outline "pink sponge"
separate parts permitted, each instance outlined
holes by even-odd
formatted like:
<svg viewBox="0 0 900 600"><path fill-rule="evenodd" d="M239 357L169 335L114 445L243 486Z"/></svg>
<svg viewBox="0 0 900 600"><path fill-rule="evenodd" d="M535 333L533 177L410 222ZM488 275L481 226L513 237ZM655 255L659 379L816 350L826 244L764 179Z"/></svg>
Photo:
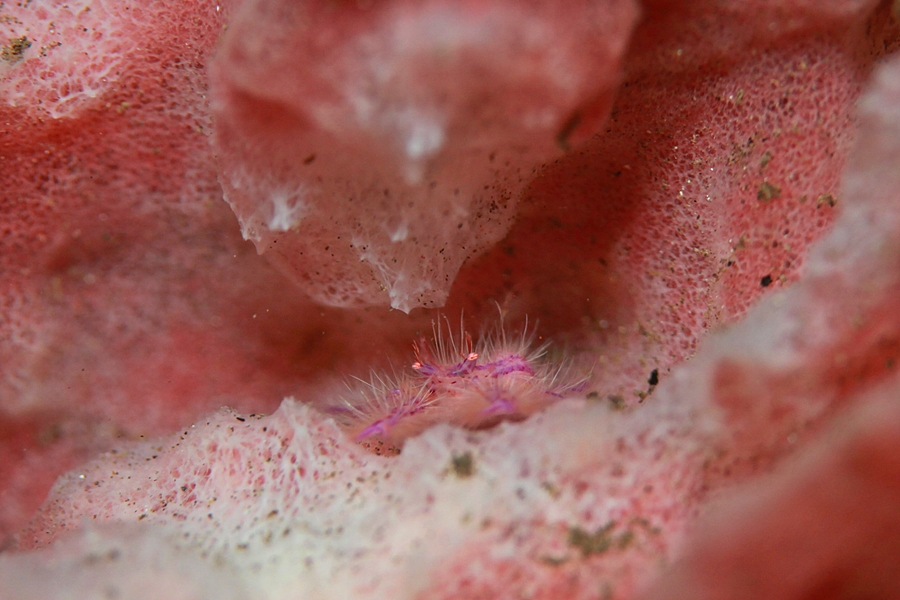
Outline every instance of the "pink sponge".
<svg viewBox="0 0 900 600"><path fill-rule="evenodd" d="M122 3L77 0L64 4L52 2L32 7L30 2L2 6L4 12L0 28L10 39L0 63L0 74L5 80L3 101L11 106L27 108L33 115L46 114L53 118L73 117L96 102L117 83L122 70L139 50L131 40L143 29L150 12L157 13L152 8L148 10Z"/></svg>
<svg viewBox="0 0 900 600"><path fill-rule="evenodd" d="M375 2L366 6L320 2L248 2L230 25L213 70L216 139L225 196L240 220L243 235L318 302L334 306L390 305L407 313L414 307L442 307L460 266L501 239L513 222L518 195L541 164L596 130L608 111L619 76L619 62L637 11L628 0L593 2L445 2L423 0L412 2Z"/></svg>
<svg viewBox="0 0 900 600"><path fill-rule="evenodd" d="M0 597L124 596L210 598L635 598L671 561L686 557L680 571L661 581L663 598L685 580L713 593L749 575L782 574L784 564L812 565L801 598L842 585L873 595L895 591L868 566L896 563L896 371L900 358L897 64L883 68L857 113L853 107L876 59L895 48L900 35L888 2L647 1L621 61L621 89L601 134L583 141L604 111L633 14L628 5L539 2L246 2L229 24L212 2L119 4L96 23L67 3L32 1L3 14L0 199L0 370L0 531L18 530L19 552L0 552ZM268 237L262 249L311 243L300 258L267 252L309 290L333 304L415 299L399 284L429 286L443 243L460 259L502 234L515 212L503 194L524 184L516 221L501 242L460 267L447 304L476 322L500 308L514 322L527 313L593 371L585 385L552 386L554 352L540 358L520 344L457 345L431 358L423 346L405 384L375 390L391 397L349 404L359 418L344 429L313 406L336 406L329 383L381 360L428 328L428 311L346 310L312 304L240 240L239 224L219 196L204 61L227 23L214 78L222 179L248 234ZM55 63L43 35L57 13L75 48L96 30L98 47L134 25L123 54L96 59L119 73L91 95L62 95L37 75L47 68L94 69ZM58 473L100 448L107 452L63 475L29 528L18 527ZM695 524L713 499L733 504L699 534ZM422 398L438 417L401 430L421 413L394 411ZM837 536L804 516L846 514ZM380 437L400 455L375 456L356 445ZM534 106L554 109L549 120L525 118ZM541 70L558 48L564 67ZM783 459L799 449L813 458L792 464ZM790 551L805 544L813 549L799 562ZM569 146L558 162L530 170ZM767 579L790 595L786 577ZM462 181L459 202L446 182ZM26 83L35 103L19 101ZM866 390L889 379L878 397ZM717 322L731 326L706 337Z"/></svg>

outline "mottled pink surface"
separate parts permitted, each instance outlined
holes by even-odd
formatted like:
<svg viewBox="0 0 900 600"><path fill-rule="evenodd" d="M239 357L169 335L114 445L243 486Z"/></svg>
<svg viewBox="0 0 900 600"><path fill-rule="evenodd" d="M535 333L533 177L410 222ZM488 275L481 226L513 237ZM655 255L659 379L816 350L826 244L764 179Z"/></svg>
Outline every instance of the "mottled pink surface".
<svg viewBox="0 0 900 600"><path fill-rule="evenodd" d="M631 598L689 598L897 596L889 567L900 559L896 507L900 260L900 83L896 60L871 81L872 68L900 39L890 2L646 2L629 38L630 3L596 4L606 48L590 46L591 26L550 2L297 3L315 17L315 37L277 37L297 24L275 12L284 3L130 4L85 1L2 5L0 83L0 263L3 309L0 319L0 529L20 551L0 556L0 596L12 598L111 597L258 598ZM325 131L281 119L288 111L346 109L346 95L322 92L320 56L376 77L369 96L388 113L449 95L460 135L421 167L486 185L518 206L498 224L470 217L467 227L489 226L476 257L462 264L444 310L477 332L501 316L512 330L538 318L537 334L592 376L584 389L524 422L476 432L441 425L407 441L399 458L372 456L312 407L331 404L344 376L411 362L411 344L436 313L320 307L240 239L241 201L234 216L222 200L248 163L266 194L270 167L289 177L311 166L360 190L395 169L397 120L373 132L343 118L332 121L310 164L291 131ZM558 140L565 119L534 133L533 173L512 177L477 160L457 162L480 131L501 147L515 136L515 107L550 107L558 117L589 97L591 64L603 91L622 78L609 118L595 137ZM555 47L569 60L585 47L599 53L574 66L583 85L571 98L525 94L529 73L501 68L529 23L548 24L531 56L537 65ZM477 38L436 77L430 59L399 50ZM360 214L392 236L403 209L362 193ZM384 80L357 45L375 39L382 57L403 58ZM455 222L424 219L422 232L460 249ZM298 259L296 246L276 263L328 266L331 279L348 257ZM207 88L207 66L220 32L230 23L216 67L218 87ZM259 223L297 240L298 225L265 213ZM402 35L406 23L436 23L437 36ZM253 114L232 120L238 81ZM279 155L252 142L290 137ZM57 475L81 464L60 479L39 513L26 525ZM468 64L487 64L488 80L469 77ZM388 255L399 241L373 242ZM854 105L865 85L873 87L858 110ZM532 91L548 84L538 68ZM222 127L211 120L210 93ZM401 187L420 185L409 171ZM428 199L413 211L428 218ZM477 37L487 22L497 35ZM357 209L335 213L352 221Z"/></svg>
<svg viewBox="0 0 900 600"><path fill-rule="evenodd" d="M810 450L781 466L771 478L746 486L715 511L694 536L690 549L679 565L656 584L651 599L844 598L896 598L900 593L895 567L900 550L900 517L898 513L900 470L897 454L900 425L897 397L900 387L895 377L892 383L862 399L868 406L845 417Z"/></svg>

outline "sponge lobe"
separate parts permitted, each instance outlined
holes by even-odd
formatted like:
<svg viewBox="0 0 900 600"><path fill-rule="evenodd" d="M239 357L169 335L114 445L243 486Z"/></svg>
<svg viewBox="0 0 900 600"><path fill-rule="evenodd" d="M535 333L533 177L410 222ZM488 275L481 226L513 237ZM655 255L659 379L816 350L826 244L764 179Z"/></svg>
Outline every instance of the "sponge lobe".
<svg viewBox="0 0 900 600"><path fill-rule="evenodd" d="M513 222L517 197L538 166L578 139L594 131L608 109L618 77L618 63L637 11L628 0L567 3L564 7L548 2L376 2L368 8L322 2L250 2L245 5L227 32L213 74L218 147L226 198L239 218L243 234L315 300L333 306L389 305L406 312L417 306L442 307L460 265L501 239Z"/></svg>
<svg viewBox="0 0 900 600"><path fill-rule="evenodd" d="M310 408L287 400L276 413L267 417L221 412L163 441L121 448L62 478L30 529L20 536L21 548L40 547L89 518L97 524L110 526L116 540L132 524L146 531L168 532L173 548L208 567L225 570L262 596L287 600L310 597L396 598L441 597L498 597L498 585L510 590L533 589L535 598L558 598L561 584L576 598L586 598L605 581L615 580L618 592L626 594L650 574L668 549L669 540L683 530L691 500L701 495L699 467L706 453L689 432L697 432L697 418L684 402L675 410L660 404L653 416L618 420L603 405L561 405L518 426L476 433L440 426L409 442L400 457L389 459L366 453ZM580 530L590 537L605 527L610 551L595 550L577 539ZM18 579L15 573L0 573L0 591ZM495 591L475 596L465 586ZM648 488L667 489L672 494L640 492ZM110 576L97 573L98 587Z"/></svg>
<svg viewBox="0 0 900 600"><path fill-rule="evenodd" d="M523 196L518 220L502 243L461 270L453 296L478 305L485 298L509 298L511 308L526 307L552 332L573 332L569 340L598 354L594 374L600 396L635 404L653 390L647 384L654 368L662 378L673 365L693 354L704 333L717 324L734 322L762 296L793 282L800 274L808 245L829 230L843 204L837 181L855 134L854 105L874 60L898 39L883 9L873 15L862 11L840 23L842 11L804 12L771 23L779 35L765 42L745 36L746 21L737 21L723 3L708 3L704 17L683 23L676 21L680 10L650 12L636 32L634 44L625 64L625 79L604 132L539 173ZM684 29L697 32L692 42L682 35ZM736 51L733 42L742 38L747 45ZM768 3L754 3L763 16Z"/></svg>

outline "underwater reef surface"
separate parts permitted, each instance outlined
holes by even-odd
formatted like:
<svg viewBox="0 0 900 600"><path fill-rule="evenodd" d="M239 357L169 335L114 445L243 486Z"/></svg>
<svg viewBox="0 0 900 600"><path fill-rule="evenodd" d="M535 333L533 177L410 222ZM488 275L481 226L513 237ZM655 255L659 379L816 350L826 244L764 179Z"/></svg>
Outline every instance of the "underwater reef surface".
<svg viewBox="0 0 900 600"><path fill-rule="evenodd" d="M0 530L0 596L7 598L725 598L898 597L893 569L900 556L900 377L900 62L890 56L900 41L895 3L870 1L604 1L478 0L134 2L36 0L0 4Z"/></svg>

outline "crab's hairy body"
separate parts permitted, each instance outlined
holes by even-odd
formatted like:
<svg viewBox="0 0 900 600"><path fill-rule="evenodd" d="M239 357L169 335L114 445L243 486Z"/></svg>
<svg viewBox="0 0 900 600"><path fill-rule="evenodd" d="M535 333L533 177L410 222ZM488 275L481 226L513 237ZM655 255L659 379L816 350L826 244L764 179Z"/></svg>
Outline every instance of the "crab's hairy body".
<svg viewBox="0 0 900 600"><path fill-rule="evenodd" d="M416 360L409 369L390 378L376 373L371 374L369 381L357 380L357 386L348 385L350 393L343 398L342 403L329 410L354 440L378 454L399 454L405 440L438 423L446 422L472 429L486 428L507 420L521 420L580 388L584 380L572 376L567 364L551 362L547 357L548 344L535 345L535 335L526 324L519 336L509 336L502 324L475 343L460 321L459 335L455 335L445 316L446 327L439 322L433 323L431 342L423 336L414 345Z"/></svg>

